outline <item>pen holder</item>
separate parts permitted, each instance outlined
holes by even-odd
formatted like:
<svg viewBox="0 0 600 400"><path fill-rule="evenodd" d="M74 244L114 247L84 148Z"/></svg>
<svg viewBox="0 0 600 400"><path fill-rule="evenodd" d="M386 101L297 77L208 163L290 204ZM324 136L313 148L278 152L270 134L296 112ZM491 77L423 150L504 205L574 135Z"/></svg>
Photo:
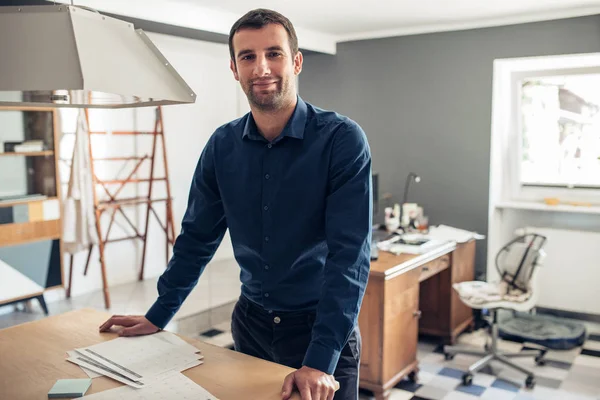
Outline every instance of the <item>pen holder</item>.
<svg viewBox="0 0 600 400"><path fill-rule="evenodd" d="M400 224L399 216L398 215L394 213L394 211L391 207L387 207L385 210L385 217L384 221L385 227L388 232L393 232L397 230L399 228Z"/></svg>

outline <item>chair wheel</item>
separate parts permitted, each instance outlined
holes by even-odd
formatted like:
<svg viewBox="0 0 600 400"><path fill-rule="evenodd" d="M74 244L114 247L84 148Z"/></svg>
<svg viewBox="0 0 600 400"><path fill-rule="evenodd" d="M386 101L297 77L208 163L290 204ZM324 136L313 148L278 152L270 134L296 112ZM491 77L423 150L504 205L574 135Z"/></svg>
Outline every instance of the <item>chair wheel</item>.
<svg viewBox="0 0 600 400"><path fill-rule="evenodd" d="M413 371L409 373L408 376L407 375L409 381L413 383L417 383L418 379L418 375L416 371Z"/></svg>
<svg viewBox="0 0 600 400"><path fill-rule="evenodd" d="M464 386L471 386L473 382L473 375L469 374L464 374L462 377L462 381Z"/></svg>
<svg viewBox="0 0 600 400"><path fill-rule="evenodd" d="M544 366L546 364L546 360L544 359L543 355L538 355L540 356L536 356L535 359L536 365L540 366Z"/></svg>
<svg viewBox="0 0 600 400"><path fill-rule="evenodd" d="M454 354L448 353L444 353L445 360L448 361L453 360L455 356Z"/></svg>
<svg viewBox="0 0 600 400"><path fill-rule="evenodd" d="M533 389L534 388L536 383L535 381L535 377L531 375L527 377L525 382L526 388L531 389Z"/></svg>
<svg viewBox="0 0 600 400"><path fill-rule="evenodd" d="M470 323L467 327L465 331L467 333L473 333L475 330L475 323L473 322L471 323Z"/></svg>

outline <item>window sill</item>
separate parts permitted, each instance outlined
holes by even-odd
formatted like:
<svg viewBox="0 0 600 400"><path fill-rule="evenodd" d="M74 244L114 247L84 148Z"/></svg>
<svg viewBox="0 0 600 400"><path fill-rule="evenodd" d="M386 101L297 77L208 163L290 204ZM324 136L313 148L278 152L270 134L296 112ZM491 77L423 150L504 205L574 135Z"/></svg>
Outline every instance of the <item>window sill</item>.
<svg viewBox="0 0 600 400"><path fill-rule="evenodd" d="M512 209L531 210L551 212L564 212L571 213L594 214L600 214L600 206L596 205L592 206L578 206L565 204L553 205L549 205L542 202L514 201L507 201L505 202L501 202L495 205L495 208L504 209Z"/></svg>

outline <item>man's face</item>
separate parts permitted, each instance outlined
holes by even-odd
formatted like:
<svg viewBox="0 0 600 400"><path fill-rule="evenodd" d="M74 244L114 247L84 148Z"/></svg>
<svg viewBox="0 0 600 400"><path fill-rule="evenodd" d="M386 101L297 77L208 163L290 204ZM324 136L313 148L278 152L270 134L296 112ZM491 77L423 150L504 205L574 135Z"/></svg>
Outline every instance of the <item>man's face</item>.
<svg viewBox="0 0 600 400"><path fill-rule="evenodd" d="M284 27L278 24L269 24L259 29L243 29L236 32L233 38L233 46L235 57L235 64L232 60L230 66L234 74L235 79L239 81L250 103L257 108L264 111L276 111L296 97L295 82L295 76L299 74L302 68L302 55L299 51L296 55L291 55L287 32Z"/></svg>

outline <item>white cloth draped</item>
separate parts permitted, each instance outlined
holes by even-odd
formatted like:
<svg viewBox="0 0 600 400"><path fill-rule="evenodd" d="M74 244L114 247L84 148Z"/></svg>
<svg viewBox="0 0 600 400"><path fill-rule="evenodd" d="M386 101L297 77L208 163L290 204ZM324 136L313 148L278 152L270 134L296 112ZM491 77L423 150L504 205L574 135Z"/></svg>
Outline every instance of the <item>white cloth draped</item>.
<svg viewBox="0 0 600 400"><path fill-rule="evenodd" d="M89 138L84 108L80 109L78 114L70 175L67 192L63 202L63 247L66 252L74 254L83 250L88 250L89 246L98 243L98 239L96 230L93 197L93 183L91 169L91 163L88 145Z"/></svg>

